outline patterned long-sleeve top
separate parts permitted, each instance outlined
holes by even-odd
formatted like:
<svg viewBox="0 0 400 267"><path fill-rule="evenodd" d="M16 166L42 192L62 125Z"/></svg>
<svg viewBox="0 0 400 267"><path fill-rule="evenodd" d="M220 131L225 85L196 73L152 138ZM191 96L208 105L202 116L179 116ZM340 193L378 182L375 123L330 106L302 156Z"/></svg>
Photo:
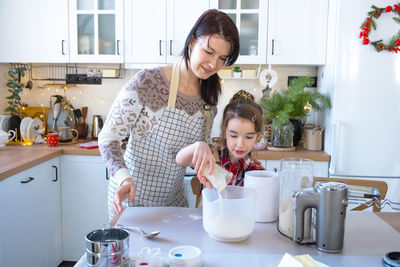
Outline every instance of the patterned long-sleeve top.
<svg viewBox="0 0 400 267"><path fill-rule="evenodd" d="M106 121L99 135L99 148L108 169L114 180L117 184L121 184L125 179L132 176L127 165L130 162L125 162L123 154L120 145L121 140L130 135L129 141L127 145L127 152L133 145L132 140L139 140L152 134L158 123L163 110L168 104L169 89L170 84L159 67L148 70L141 70L123 87L117 96L110 110ZM200 111L203 112L203 102L200 95L196 96L187 96L178 92L175 108L182 110L191 116ZM211 123L217 111L215 106L211 106Z"/></svg>

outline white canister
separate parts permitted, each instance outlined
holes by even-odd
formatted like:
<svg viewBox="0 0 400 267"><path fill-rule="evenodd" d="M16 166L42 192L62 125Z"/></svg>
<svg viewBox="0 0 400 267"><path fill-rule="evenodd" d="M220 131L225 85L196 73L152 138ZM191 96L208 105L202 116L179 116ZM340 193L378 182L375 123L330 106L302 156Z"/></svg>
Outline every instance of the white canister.
<svg viewBox="0 0 400 267"><path fill-rule="evenodd" d="M256 211L255 222L272 222L278 220L279 197L280 179L279 174L275 172L268 171L262 170L255 170L253 171L247 171L245 174L244 187L250 188L254 188L257 192L256 201Z"/></svg>

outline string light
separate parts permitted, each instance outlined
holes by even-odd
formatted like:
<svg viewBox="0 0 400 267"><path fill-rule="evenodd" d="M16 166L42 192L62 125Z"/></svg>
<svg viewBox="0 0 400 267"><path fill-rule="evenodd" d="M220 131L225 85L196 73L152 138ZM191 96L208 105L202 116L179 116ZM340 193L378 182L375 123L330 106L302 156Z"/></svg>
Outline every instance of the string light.
<svg viewBox="0 0 400 267"><path fill-rule="evenodd" d="M73 87L77 87L74 85L73 86L67 85L68 86L62 85L55 84L51 85L45 85L48 91L49 91L53 88L57 94L58 93L59 93L60 88L63 88L60 90L63 90L65 95L66 95L68 91L71 92L71 90ZM104 104L106 101L103 99L85 92L80 89L79 89L78 93L80 94L78 95L84 95L89 96L92 100L93 98L100 104ZM75 96L70 96L72 100L76 100L78 98ZM41 93L42 96L44 96L44 93Z"/></svg>

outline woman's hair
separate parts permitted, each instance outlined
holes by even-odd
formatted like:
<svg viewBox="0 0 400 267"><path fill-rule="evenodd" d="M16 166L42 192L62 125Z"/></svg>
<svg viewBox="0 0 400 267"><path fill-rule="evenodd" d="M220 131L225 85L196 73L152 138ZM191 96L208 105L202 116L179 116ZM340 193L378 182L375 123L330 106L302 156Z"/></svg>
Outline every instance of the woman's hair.
<svg viewBox="0 0 400 267"><path fill-rule="evenodd" d="M196 39L203 36L209 36L209 38L213 35L218 35L225 39L230 45L230 50L226 60L225 65L230 66L235 62L239 55L240 44L239 43L239 36L237 28L235 24L229 16L225 13L215 9L211 9L204 12L199 18L191 30L187 37L183 51L183 57L185 61L186 67L188 67L190 58L189 47L192 38ZM207 104L214 105L218 104L218 98L221 92L220 78L219 78L218 74L214 74L207 79L201 81L201 94L202 98Z"/></svg>
<svg viewBox="0 0 400 267"><path fill-rule="evenodd" d="M223 117L221 127L221 141L224 147L226 145L226 129L230 119L236 118L240 118L248 120L254 123L256 133L263 133L263 112L261 107L258 103L254 102L254 97L249 93L243 90L239 90L231 99L229 103L225 108L223 113Z"/></svg>

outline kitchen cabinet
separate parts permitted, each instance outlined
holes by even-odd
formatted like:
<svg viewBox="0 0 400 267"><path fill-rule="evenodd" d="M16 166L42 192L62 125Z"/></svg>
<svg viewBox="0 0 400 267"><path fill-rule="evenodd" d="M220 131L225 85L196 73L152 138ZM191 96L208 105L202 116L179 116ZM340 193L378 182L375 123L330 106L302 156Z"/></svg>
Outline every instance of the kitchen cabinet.
<svg viewBox="0 0 400 267"><path fill-rule="evenodd" d="M56 1L52 0L2 0L0 4L1 15L0 16L0 35L2 39L0 43L0 62L30 62L67 63L69 60L68 35L68 0L60 0Z"/></svg>
<svg viewBox="0 0 400 267"><path fill-rule="evenodd" d="M327 37L328 13L328 1L323 1L307 0L303 1L289 0L269 0L268 17L268 47L267 64L294 64L321 65L325 64Z"/></svg>
<svg viewBox="0 0 400 267"><path fill-rule="evenodd" d="M0 267L17 266L43 267L47 266L51 267L58 266L62 261L61 207L60 186L60 159L58 157L5 179L0 182L0 211L2 215L0 222Z"/></svg>
<svg viewBox="0 0 400 267"><path fill-rule="evenodd" d="M123 36L123 0L69 0L69 21L70 43L70 62L87 63L123 63L124 59Z"/></svg>
<svg viewBox="0 0 400 267"><path fill-rule="evenodd" d="M108 183L106 170L104 162L100 156L87 156L63 155L61 158L61 175L62 179L61 188L62 211L63 247L63 259L66 261L78 261L85 252L85 236L90 232L99 228L108 223L107 198Z"/></svg>
<svg viewBox="0 0 400 267"><path fill-rule="evenodd" d="M315 161L313 162L314 172L314 176L317 177L328 177L329 162L323 162ZM268 171L279 172L280 170L280 160L260 160L262 164Z"/></svg>
<svg viewBox="0 0 400 267"><path fill-rule="evenodd" d="M210 7L220 10L228 14L236 24L239 32L240 40L240 53L236 64L265 64L267 56L267 27L268 5L267 0L253 0L249 1L239 0L210 0Z"/></svg>
<svg viewBox="0 0 400 267"><path fill-rule="evenodd" d="M145 1L133 0L125 0L125 62L136 64L154 64L173 63L179 58L185 44L186 38L195 22L202 13L209 8L209 0L149 0Z"/></svg>

